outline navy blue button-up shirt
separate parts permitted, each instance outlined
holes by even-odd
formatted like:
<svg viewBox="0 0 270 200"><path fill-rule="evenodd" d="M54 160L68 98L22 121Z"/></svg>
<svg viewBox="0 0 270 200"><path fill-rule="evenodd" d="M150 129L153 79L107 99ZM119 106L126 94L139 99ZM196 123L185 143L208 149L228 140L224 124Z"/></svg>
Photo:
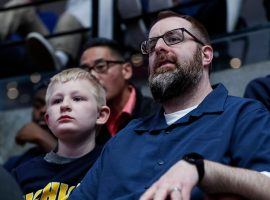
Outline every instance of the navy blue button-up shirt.
<svg viewBox="0 0 270 200"><path fill-rule="evenodd" d="M198 107L171 125L167 125L163 113L162 109L157 114L147 118L134 120L113 138L108 142L96 164L88 173L80 185L71 196L71 199L98 199L102 200L115 199L119 200L136 199L175 163L181 159L183 155L192 152L196 152L203 155L206 159L229 165L252 169L259 171L270 171L270 115L264 106L259 102L243 98L228 96L228 92L223 85L219 84L203 101ZM196 187L192 192L192 199L202 199L202 192Z"/></svg>

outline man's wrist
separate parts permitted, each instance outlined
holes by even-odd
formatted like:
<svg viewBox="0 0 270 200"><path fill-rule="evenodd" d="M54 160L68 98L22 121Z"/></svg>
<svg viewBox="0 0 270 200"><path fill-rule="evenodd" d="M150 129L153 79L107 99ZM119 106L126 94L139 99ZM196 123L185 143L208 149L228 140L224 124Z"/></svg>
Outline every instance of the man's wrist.
<svg viewBox="0 0 270 200"><path fill-rule="evenodd" d="M193 153L195 152L184 155L182 159L187 162L195 166L197 170L198 174L198 183L200 183L203 178L205 173L204 166L204 157L201 155L197 153Z"/></svg>

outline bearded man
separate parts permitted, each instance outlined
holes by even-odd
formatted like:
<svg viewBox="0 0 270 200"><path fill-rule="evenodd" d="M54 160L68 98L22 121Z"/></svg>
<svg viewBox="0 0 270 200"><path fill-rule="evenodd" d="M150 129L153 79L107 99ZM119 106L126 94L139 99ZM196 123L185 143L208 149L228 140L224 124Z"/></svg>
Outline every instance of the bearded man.
<svg viewBox="0 0 270 200"><path fill-rule="evenodd" d="M149 55L149 83L154 99L162 104L162 109L152 116L134 120L107 143L100 157L70 198L73 199L113 199L124 200L139 199L144 200L187 199L212 199L227 198L270 199L270 178L260 172L270 172L270 117L266 108L256 101L229 96L228 92L222 84L211 86L209 78L213 52L207 32L202 25L189 16L182 16L168 11L160 13L150 30L148 39L141 44L142 53Z"/></svg>

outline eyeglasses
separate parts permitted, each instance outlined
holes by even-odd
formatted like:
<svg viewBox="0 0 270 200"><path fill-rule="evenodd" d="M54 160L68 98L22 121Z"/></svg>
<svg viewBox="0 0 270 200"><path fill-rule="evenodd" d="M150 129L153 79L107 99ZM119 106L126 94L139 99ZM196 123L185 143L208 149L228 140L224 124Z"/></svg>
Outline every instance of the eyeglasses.
<svg viewBox="0 0 270 200"><path fill-rule="evenodd" d="M99 59L94 62L93 66L90 66L85 64L80 66L81 68L86 70L90 72L91 74L92 72L93 69L96 73L104 73L112 66L114 65L112 64L123 64L126 62L124 61L117 61L107 60Z"/></svg>
<svg viewBox="0 0 270 200"><path fill-rule="evenodd" d="M184 33L185 32L193 38L194 40L195 41L204 46L205 44L201 41L195 36L187 30L184 28L177 28L179 29L174 29L167 32L160 36L156 37L150 38L147 40L142 42L141 45L141 50L142 54L149 54L154 51L154 49L158 40L161 38L162 38L165 43L169 46L183 42L185 40Z"/></svg>

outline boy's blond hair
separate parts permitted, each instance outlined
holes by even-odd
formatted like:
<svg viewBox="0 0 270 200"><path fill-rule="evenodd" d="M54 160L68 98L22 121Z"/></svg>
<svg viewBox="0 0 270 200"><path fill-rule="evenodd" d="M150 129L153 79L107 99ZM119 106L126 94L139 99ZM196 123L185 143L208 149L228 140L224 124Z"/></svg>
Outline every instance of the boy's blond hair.
<svg viewBox="0 0 270 200"><path fill-rule="evenodd" d="M64 83L73 80L79 80L77 79L87 80L90 82L93 87L89 87L89 91L93 94L96 100L98 107L99 108L105 105L106 105L106 94L104 89L99 83L97 79L88 72L82 69L78 68L70 68L65 70L64 70L57 74L52 77L48 86L46 94L46 104L48 105L51 94L52 86L56 83Z"/></svg>

